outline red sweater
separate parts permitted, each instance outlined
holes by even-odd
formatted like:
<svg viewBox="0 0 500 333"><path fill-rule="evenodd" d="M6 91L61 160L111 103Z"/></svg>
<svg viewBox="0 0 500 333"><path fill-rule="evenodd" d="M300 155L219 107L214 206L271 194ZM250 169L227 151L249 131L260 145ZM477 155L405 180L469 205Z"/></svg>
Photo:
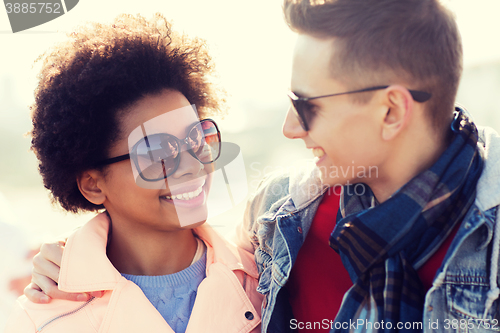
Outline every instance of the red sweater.
<svg viewBox="0 0 500 333"><path fill-rule="evenodd" d="M299 252L288 282L286 286L290 294L290 302L297 322L307 323L320 322L325 319L334 320L339 309L344 295L352 285L350 278L341 261L340 255L335 252L329 245L329 238L336 222L336 217L339 206L339 196L332 191L328 191L320 204L304 243ZM432 286L432 281L458 229L458 225L438 250L417 272L423 284L426 291ZM327 332L330 330L315 329L299 330L299 332L309 333L318 332Z"/></svg>

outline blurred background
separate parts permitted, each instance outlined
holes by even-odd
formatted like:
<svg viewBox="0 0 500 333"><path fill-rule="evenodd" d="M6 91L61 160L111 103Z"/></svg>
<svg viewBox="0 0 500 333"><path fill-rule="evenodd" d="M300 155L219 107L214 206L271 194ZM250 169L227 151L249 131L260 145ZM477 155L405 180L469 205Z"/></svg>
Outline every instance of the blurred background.
<svg viewBox="0 0 500 333"><path fill-rule="evenodd" d="M40 243L72 229L88 220L91 215L72 215L51 204L48 194L44 189L37 171L37 164L33 153L29 151L30 140L25 135L31 128L28 106L32 103L38 65L34 65L34 60L57 41L65 39L65 33L80 23L87 21L109 22L120 13L141 14L149 18L154 12L160 12L173 21L174 29L206 39L217 66L220 84L228 91L229 113L222 119L218 119L224 141L236 143L241 147L246 168L250 192L266 173L291 167L312 158L301 141L288 140L281 135L281 127L288 105L286 94L289 83L294 34L289 31L283 21L280 0L191 0L181 1L81 0L73 10L52 21L26 31L12 34L6 11L0 10L0 194L0 322L0 332L16 295L16 285L22 285L25 280L14 280L30 274L29 250L38 248ZM500 117L496 103L500 95L500 44L498 40L499 27L497 21L500 4L499 0L442 0L456 15L463 40L465 68L457 100L468 109L478 124L488 125L500 132ZM224 234L229 234L241 219L245 203L239 203L234 209L209 221Z"/></svg>

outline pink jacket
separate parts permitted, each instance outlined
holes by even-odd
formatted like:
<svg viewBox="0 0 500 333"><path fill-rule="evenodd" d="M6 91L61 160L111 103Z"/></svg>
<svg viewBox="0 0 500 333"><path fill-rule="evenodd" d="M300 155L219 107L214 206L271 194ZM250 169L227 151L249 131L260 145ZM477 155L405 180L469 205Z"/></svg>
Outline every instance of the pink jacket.
<svg viewBox="0 0 500 333"><path fill-rule="evenodd" d="M53 300L48 304L35 304L29 301L23 296L18 299L16 306L4 333L44 332L49 333L56 332L67 333L88 332L111 333L139 332L156 333L174 332L160 314L147 299L138 286L122 277L107 258L106 249L109 221L105 214L100 214L69 236L63 256L59 280L59 289L68 292L86 292L106 290L102 298L94 298L86 302L77 302L61 300ZM255 265L253 256L224 240L207 224L195 229L196 234L204 241L207 247L207 262L206 277L199 286L197 296L187 328L186 333L215 332L219 333L238 332L260 332L260 311L262 296L256 292L258 274Z"/></svg>

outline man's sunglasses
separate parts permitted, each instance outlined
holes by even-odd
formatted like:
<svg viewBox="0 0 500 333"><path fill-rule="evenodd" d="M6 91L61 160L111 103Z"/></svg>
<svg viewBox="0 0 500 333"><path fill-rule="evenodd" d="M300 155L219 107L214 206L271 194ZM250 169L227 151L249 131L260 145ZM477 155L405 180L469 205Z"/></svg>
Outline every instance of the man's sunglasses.
<svg viewBox="0 0 500 333"><path fill-rule="evenodd" d="M288 95L291 100L292 104L292 109L299 121L304 131L309 131L309 125L312 120L314 116L313 107L308 101L321 98L350 94L386 89L389 85L383 86L378 86L366 88L358 90L332 94L312 97L298 97L294 92L290 91ZM431 98L431 94L426 92L419 91L413 90L408 90L413 98L416 102L425 102Z"/></svg>
<svg viewBox="0 0 500 333"><path fill-rule="evenodd" d="M186 143L188 153L203 164L208 164L212 163L219 158L221 149L221 135L216 123L210 119L205 119L195 124L189 129L186 137L182 140L173 135L165 133L158 133L146 136L137 142L131 149L129 154L126 154L101 161L97 166L107 165L129 159L133 161L140 176L143 180L151 182L165 179L173 174L178 168L181 156L182 146Z"/></svg>

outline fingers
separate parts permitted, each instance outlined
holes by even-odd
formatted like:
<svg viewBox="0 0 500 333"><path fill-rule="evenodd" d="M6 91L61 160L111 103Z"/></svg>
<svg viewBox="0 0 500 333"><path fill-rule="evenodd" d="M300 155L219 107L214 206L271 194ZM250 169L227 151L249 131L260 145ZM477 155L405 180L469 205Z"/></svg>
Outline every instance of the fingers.
<svg viewBox="0 0 500 333"><path fill-rule="evenodd" d="M32 273L32 278L31 283L25 288L24 292L27 298L33 302L38 303L48 303L53 298L74 301L86 301L92 297L102 297L105 291L99 291L88 293L67 293L59 290L57 285L65 242L60 242L56 243L46 243L42 245L38 254L34 256L33 261L34 267Z"/></svg>
<svg viewBox="0 0 500 333"><path fill-rule="evenodd" d="M36 284L30 283L24 290L24 294L31 302L42 304L49 303L51 298L44 294L41 290Z"/></svg>
<svg viewBox="0 0 500 333"><path fill-rule="evenodd" d="M24 289L24 293L29 300L35 303L49 303L51 299L50 295L57 296L58 294L57 284L59 272L59 268L61 261L63 248L65 244L64 242L60 242L56 243L44 244L40 247L40 252L33 257L33 266L34 264L31 283Z"/></svg>
<svg viewBox="0 0 500 333"><path fill-rule="evenodd" d="M89 300L92 296L98 298L103 297L104 291L97 291L89 293L69 293L63 292L57 289L57 287L52 280L47 278L46 283L52 287L45 287L46 293L35 283L29 284L24 290L24 295L31 301L35 303L44 304L49 303L52 298L57 299L62 299L81 302ZM41 275L38 279L42 282L44 277ZM46 295L49 294L50 296Z"/></svg>
<svg viewBox="0 0 500 333"><path fill-rule="evenodd" d="M57 284L51 279L43 275L33 272L32 277L32 282L24 291L26 296L32 301L36 303L46 303L50 302L50 299L58 299L74 301L87 301L92 296L88 293L67 293L59 290Z"/></svg>
<svg viewBox="0 0 500 333"><path fill-rule="evenodd" d="M51 279L54 283L58 282L59 273L60 271L60 267L52 262L43 257L43 255L41 252L33 257L33 273L38 275L42 275Z"/></svg>
<svg viewBox="0 0 500 333"><path fill-rule="evenodd" d="M100 298L104 295L105 291L93 291L95 292L91 292L90 295L91 296L98 298Z"/></svg>
<svg viewBox="0 0 500 333"><path fill-rule="evenodd" d="M48 261L49 261L60 267L65 243L60 241L61 242L53 243L43 243L40 249L40 253L41 257L42 257Z"/></svg>

